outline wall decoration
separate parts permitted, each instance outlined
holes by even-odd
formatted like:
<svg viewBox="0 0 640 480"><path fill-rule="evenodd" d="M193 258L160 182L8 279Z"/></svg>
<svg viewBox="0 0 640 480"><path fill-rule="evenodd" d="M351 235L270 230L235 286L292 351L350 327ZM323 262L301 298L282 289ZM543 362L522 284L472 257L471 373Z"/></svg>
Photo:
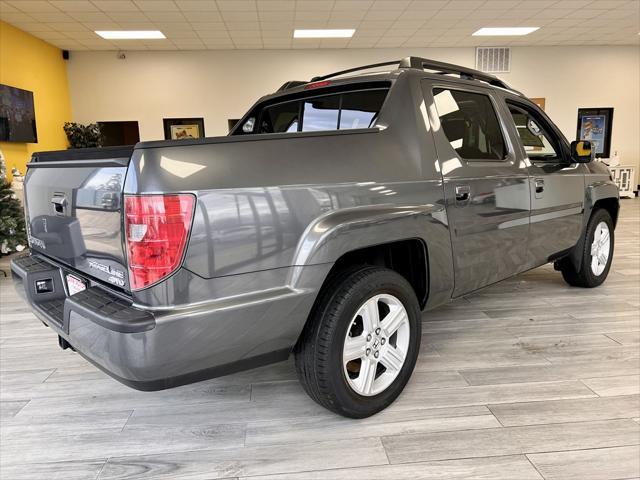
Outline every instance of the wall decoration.
<svg viewBox="0 0 640 480"><path fill-rule="evenodd" d="M140 141L139 126L137 121L106 121L104 122L98 122L103 138L102 146L114 146L133 145Z"/></svg>
<svg viewBox="0 0 640 480"><path fill-rule="evenodd" d="M37 143L37 134L33 92L13 87L6 85L0 84L0 141L7 142Z"/></svg>
<svg viewBox="0 0 640 480"><path fill-rule="evenodd" d="M205 138L204 122L204 118L169 118L163 120L165 140L171 140L190 139Z"/></svg>
<svg viewBox="0 0 640 480"><path fill-rule="evenodd" d="M576 140L589 140L592 144L597 158L608 158L610 154L612 124L613 116L613 108L608 107L604 108L582 108L578 109L578 116Z"/></svg>
<svg viewBox="0 0 640 480"><path fill-rule="evenodd" d="M535 104L542 110L544 111L545 110L546 98L544 97L533 97L528 100L530 100Z"/></svg>
<svg viewBox="0 0 640 480"><path fill-rule="evenodd" d="M228 131L231 132L232 130L240 120L241 119L228 119Z"/></svg>
<svg viewBox="0 0 640 480"><path fill-rule="evenodd" d="M96 123L85 125L73 122L65 122L63 128L68 140L70 147L74 149L81 148L93 148L102 146L102 135L99 127Z"/></svg>

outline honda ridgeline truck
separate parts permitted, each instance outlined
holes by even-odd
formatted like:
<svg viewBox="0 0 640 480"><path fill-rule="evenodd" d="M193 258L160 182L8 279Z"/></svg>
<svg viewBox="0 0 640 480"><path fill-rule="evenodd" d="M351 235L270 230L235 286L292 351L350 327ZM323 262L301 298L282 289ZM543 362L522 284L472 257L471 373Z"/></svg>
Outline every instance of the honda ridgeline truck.
<svg viewBox="0 0 640 480"><path fill-rule="evenodd" d="M292 81L258 101L227 136L192 140L140 142L136 146L36 153L30 161L25 183L25 204L30 252L12 261L13 277L37 316L57 334L62 348L70 347L120 382L141 390L165 389L283 360L293 353L299 378L308 394L324 407L347 417L364 418L388 406L401 393L414 368L421 341L421 313L455 298L552 261L570 285L593 288L605 281L612 261L619 194L605 166L594 161L588 141L569 142L538 106L494 76L462 67L409 56L399 61L356 68L302 82Z"/></svg>

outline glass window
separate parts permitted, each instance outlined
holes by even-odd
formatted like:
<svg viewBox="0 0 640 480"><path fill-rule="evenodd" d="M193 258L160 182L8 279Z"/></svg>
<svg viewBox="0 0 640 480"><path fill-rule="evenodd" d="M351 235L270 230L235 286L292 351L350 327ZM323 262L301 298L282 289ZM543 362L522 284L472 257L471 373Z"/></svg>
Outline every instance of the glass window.
<svg viewBox="0 0 640 480"><path fill-rule="evenodd" d="M340 107L340 95L332 95L328 96L318 97L305 100L303 114L302 131L321 131L334 130L338 129L338 122Z"/></svg>
<svg viewBox="0 0 640 480"><path fill-rule="evenodd" d="M509 104L509 109L513 119L521 141L527 155L530 159L541 160L551 160L558 159L559 157L557 145L550 135L546 133L543 129L530 114L523 109Z"/></svg>
<svg viewBox="0 0 640 480"><path fill-rule="evenodd" d="M375 121L385 99L387 94L387 90L370 90L368 91L363 91L346 93L342 95L342 101L340 121L340 129L370 128Z"/></svg>
<svg viewBox="0 0 640 480"><path fill-rule="evenodd" d="M506 147L498 119L490 99L487 95L462 91L443 89L434 89L434 97L443 132L451 145L461 158L469 160L503 160L506 155Z"/></svg>
<svg viewBox="0 0 640 480"><path fill-rule="evenodd" d="M298 130L299 118L299 101L281 103L265 107L262 113L260 129L260 133L275 133L294 132Z"/></svg>
<svg viewBox="0 0 640 480"><path fill-rule="evenodd" d="M388 92L388 88L372 88L374 89L353 91L308 97L299 100L283 101L272 105L258 106L244 122L241 128L235 129L233 135L260 133L278 133L306 131L329 131L339 129L347 129L370 128L375 122Z"/></svg>

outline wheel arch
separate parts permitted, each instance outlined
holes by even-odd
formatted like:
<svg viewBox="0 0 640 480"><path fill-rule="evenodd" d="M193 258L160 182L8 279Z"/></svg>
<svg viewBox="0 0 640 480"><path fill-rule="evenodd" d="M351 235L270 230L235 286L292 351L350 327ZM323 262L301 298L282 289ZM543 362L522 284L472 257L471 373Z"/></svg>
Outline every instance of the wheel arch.
<svg viewBox="0 0 640 480"><path fill-rule="evenodd" d="M603 198L596 201L591 211L591 215L592 213L599 209L603 209L607 211L610 215L612 219L614 227L616 226L619 212L619 202L618 198L609 197L607 198Z"/></svg>
<svg viewBox="0 0 640 480"><path fill-rule="evenodd" d="M399 274L408 281L415 293L421 309L425 306L429 296L429 276L428 253L426 242L419 238L409 238L392 242L388 242L350 250L344 253L335 261L325 277L317 292L315 300L301 329L296 344L300 341L310 323L325 290L341 274L369 266L380 266L388 268Z"/></svg>
<svg viewBox="0 0 640 480"><path fill-rule="evenodd" d="M608 211L612 218L614 226L616 226L619 210L619 192L617 187L612 181L604 181L589 184L586 189L585 210L585 218L583 224L583 230L585 230L591 216L596 209L602 208Z"/></svg>
<svg viewBox="0 0 640 480"><path fill-rule="evenodd" d="M606 210L611 216L614 228L616 227L619 211L619 202L618 187L612 182L606 181L592 184L587 186L586 195L583 224L580 239L567 256L560 260L560 266L565 262L570 262L577 272L582 268L582 254L584 247L585 237L588 224L594 212L600 209Z"/></svg>
<svg viewBox="0 0 640 480"><path fill-rule="evenodd" d="M329 278L343 271L360 266L381 266L397 272L412 286L421 308L426 305L429 291L429 269L427 243L421 238L409 238L401 240L374 245L349 251L342 255L334 264L323 284L323 288Z"/></svg>
<svg viewBox="0 0 640 480"><path fill-rule="evenodd" d="M453 263L448 223L444 205L438 203L422 205L395 205L391 204L360 206L329 212L319 217L307 227L298 244L294 257L294 265L303 268L308 265L332 264L331 272L359 262L364 265L378 265L405 272L404 276L414 287L422 308L442 303L449 300L453 289ZM407 267L397 266L403 263L405 255L419 262L422 279L418 281L415 273L407 274Z"/></svg>

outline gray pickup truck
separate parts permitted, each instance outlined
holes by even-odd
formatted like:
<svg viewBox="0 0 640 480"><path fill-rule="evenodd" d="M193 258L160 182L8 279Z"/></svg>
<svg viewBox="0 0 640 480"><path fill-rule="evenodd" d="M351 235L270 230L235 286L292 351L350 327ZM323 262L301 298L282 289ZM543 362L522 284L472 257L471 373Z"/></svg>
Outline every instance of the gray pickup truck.
<svg viewBox="0 0 640 480"><path fill-rule="evenodd" d="M592 160L590 142L568 142L540 108L496 77L467 68L409 56L401 60L351 69L304 82L292 81L258 101L227 136L194 140L144 142L128 147L60 151L34 154L24 184L30 253L11 261L17 286L37 316L58 335L61 348L71 348L121 382L140 390L164 389L284 360L293 352L300 381L313 400L341 415L357 418L373 415L393 402L411 377L421 342L421 313L455 298L552 261L570 285L593 288L605 281L611 264L619 193L605 166Z"/></svg>

